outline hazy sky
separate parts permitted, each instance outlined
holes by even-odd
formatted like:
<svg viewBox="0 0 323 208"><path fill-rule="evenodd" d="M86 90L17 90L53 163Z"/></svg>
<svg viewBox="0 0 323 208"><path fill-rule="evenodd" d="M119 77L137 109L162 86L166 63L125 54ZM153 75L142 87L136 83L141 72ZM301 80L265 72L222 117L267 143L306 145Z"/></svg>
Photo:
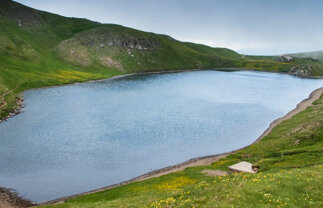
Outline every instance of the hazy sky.
<svg viewBox="0 0 323 208"><path fill-rule="evenodd" d="M34 8L47 11L65 16L74 17L80 17L105 23L114 23L146 31L158 33L167 34L179 40L206 44L215 47L228 47L241 53L250 54L278 54L307 51L323 50L323 0L18 0L16 1Z"/></svg>

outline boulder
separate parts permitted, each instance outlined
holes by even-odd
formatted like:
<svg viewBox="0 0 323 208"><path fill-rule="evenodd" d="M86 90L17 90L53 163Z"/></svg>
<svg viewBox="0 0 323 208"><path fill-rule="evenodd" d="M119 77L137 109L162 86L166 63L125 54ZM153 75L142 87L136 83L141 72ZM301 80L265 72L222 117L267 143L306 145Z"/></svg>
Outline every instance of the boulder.
<svg viewBox="0 0 323 208"><path fill-rule="evenodd" d="M287 72L290 74L301 77L310 77L312 74L312 67L308 65L294 65L296 66L292 66L291 69Z"/></svg>
<svg viewBox="0 0 323 208"><path fill-rule="evenodd" d="M252 164L248 162L243 161L228 167L230 172L241 172L252 173L256 173L253 169L253 168Z"/></svg>

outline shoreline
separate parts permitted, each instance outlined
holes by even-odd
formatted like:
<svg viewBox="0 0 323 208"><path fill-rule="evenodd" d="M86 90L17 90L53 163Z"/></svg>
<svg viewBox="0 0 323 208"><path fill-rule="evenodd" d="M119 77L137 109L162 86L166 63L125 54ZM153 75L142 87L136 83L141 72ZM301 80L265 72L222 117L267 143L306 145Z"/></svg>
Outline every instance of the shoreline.
<svg viewBox="0 0 323 208"><path fill-rule="evenodd" d="M58 204L63 203L67 200L82 196L103 191L132 183L134 182L141 181L169 174L170 173L182 171L189 167L208 165L212 164L214 162L231 154L246 148L258 142L271 132L272 129L280 123L303 111L308 107L311 106L314 101L320 98L323 93L323 87L316 89L310 93L309 97L303 100L295 106L296 107L283 116L274 120L269 126L255 141L248 145L244 147L231 151L223 153L218 154L199 157L190 159L182 163L166 167L149 172L129 180L120 183L114 184L96 189L85 192L56 199L40 203L35 206L40 206Z"/></svg>
<svg viewBox="0 0 323 208"><path fill-rule="evenodd" d="M1 208L5 208L24 207L29 207L35 205L32 202L19 196L17 192L14 191L16 190L11 189L3 188L5 187L0 187L0 206Z"/></svg>
<svg viewBox="0 0 323 208"><path fill-rule="evenodd" d="M253 71L264 72L280 74L284 74L300 78L307 79L323 79L323 76L312 76L312 75L304 77L302 76L298 76L298 75L287 72L277 71L272 71L256 69L246 68L216 68L213 70L222 71Z"/></svg>
<svg viewBox="0 0 323 208"><path fill-rule="evenodd" d="M29 89L22 92L18 94L19 99L18 97L16 100L16 105L10 112L6 117L0 118L0 124L4 121L8 121L10 118L23 112L22 108L24 108L24 103L23 105L24 98L23 94L26 92L31 91L42 89L57 87L69 86L76 85L85 84L94 82L98 82L102 81L111 80L122 78L135 75L148 74L155 74L174 73L187 72L209 70L228 72L237 71L245 71L264 72L273 73L284 74L297 77L299 78L310 79L323 79L323 76L316 76L302 77L291 74L287 72L271 71L246 68L230 68L226 67L228 68L220 68L198 69L191 69L173 70L151 71L149 71L134 73L115 75L108 78L105 78L85 81L83 82L74 82L66 84L60 85L47 86L43 87Z"/></svg>
<svg viewBox="0 0 323 208"><path fill-rule="evenodd" d="M41 87L29 89L22 92L23 93L36 90L43 89L51 88L68 86L79 85L96 82L106 81L109 80L113 80L123 78L130 76L138 75L153 74L162 74L187 72L204 71L220 71L225 72L242 71L263 72L268 73L283 74L299 78L308 79L323 79L323 76L316 76L302 77L291 74L287 72L271 71L254 69L246 68L230 68L226 67L228 68L216 68L196 69L187 69L171 70L151 71L138 72L126 74L113 75L113 76L106 78L85 81L83 82L74 82L66 84L61 85L57 85Z"/></svg>

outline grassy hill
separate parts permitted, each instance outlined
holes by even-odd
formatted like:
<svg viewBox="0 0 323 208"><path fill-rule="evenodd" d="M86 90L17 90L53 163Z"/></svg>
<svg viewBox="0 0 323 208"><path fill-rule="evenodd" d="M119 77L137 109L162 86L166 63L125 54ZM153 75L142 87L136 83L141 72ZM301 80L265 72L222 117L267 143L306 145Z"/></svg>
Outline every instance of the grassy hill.
<svg viewBox="0 0 323 208"><path fill-rule="evenodd" d="M257 143L217 161L211 165L186 168L184 171L172 173L167 175L138 182L68 200L65 203L47 207L71 208L76 207L149 207L154 208L165 207L323 207L323 97L321 93L321 97L305 110L282 122L272 129L270 133ZM229 166L241 161L249 161L259 168L258 174L242 173L215 177L203 175L202 170L218 170L227 171Z"/></svg>
<svg viewBox="0 0 323 208"><path fill-rule="evenodd" d="M294 63L280 63L278 57L268 57L246 56L237 53L229 49L221 48L214 48L203 45L178 41L166 35L150 33L112 24L103 24L83 19L65 17L33 9L9 0L1 0L0 6L0 118L7 116L14 108L21 92L33 88L57 85L111 77L115 75L135 72L175 70L232 67L240 67L264 70L288 72ZM323 75L323 69L314 70L313 75Z"/></svg>
<svg viewBox="0 0 323 208"><path fill-rule="evenodd" d="M315 51L313 52L307 52L301 53L289 54L290 56L298 58L310 58L315 59L321 61L323 61L323 51Z"/></svg>

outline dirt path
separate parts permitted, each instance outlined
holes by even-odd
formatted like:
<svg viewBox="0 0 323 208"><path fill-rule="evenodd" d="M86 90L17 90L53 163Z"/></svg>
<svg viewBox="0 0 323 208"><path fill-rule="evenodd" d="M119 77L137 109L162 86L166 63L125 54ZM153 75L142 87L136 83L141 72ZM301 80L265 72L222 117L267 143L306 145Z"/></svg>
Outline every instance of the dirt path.
<svg viewBox="0 0 323 208"><path fill-rule="evenodd" d="M119 186L128 184L133 182L146 180L152 178L162 176L171 173L185 170L185 168L189 167L209 165L216 161L229 155L242 149L247 148L245 147L238 149L233 151L220 154L202 157L196 158L191 159L185 162L181 163L177 165L171 166L150 172L130 180L121 183L108 186L97 189L83 193L65 197L50 201L39 204L40 205L46 205L63 203L66 200L98 192L114 188ZM323 94L323 88L320 88L313 91L308 98L304 100L297 105L295 109L294 109L284 116L273 121L270 125L258 139L254 142L251 145L259 141L264 137L269 134L272 129L281 122L290 118L296 114L304 110L309 106Z"/></svg>

